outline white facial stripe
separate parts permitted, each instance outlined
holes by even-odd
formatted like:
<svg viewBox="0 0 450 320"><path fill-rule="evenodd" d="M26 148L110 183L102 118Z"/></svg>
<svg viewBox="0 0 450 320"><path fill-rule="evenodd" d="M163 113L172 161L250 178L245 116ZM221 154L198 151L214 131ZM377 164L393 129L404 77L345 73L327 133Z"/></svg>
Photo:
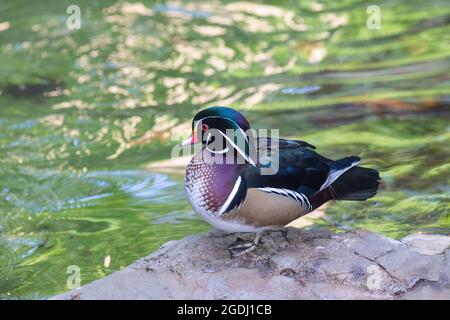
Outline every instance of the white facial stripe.
<svg viewBox="0 0 450 320"><path fill-rule="evenodd" d="M215 118L219 118L228 120L232 122L239 128L242 130L238 124L232 119L227 117L219 116L209 116L205 117L197 121L196 124L199 124L197 123L206 119Z"/></svg>
<svg viewBox="0 0 450 320"><path fill-rule="evenodd" d="M256 166L255 162L242 151L232 140L219 130L219 132L233 147L234 148L239 152L244 159L248 161L251 165Z"/></svg>
<svg viewBox="0 0 450 320"><path fill-rule="evenodd" d="M247 142L249 142L249 139L245 132L238 126L239 129L242 134Z"/></svg>
<svg viewBox="0 0 450 320"><path fill-rule="evenodd" d="M232 141L224 134L219 130L218 130L226 140L228 140L233 147L234 148L240 153L242 157L252 165L256 167L256 165L254 161L248 156L246 156L244 152ZM194 124L194 128L197 128L198 124L204 120L206 119L213 118L219 118L226 119L234 123L239 129L243 135L247 142L248 142L248 138L247 136L240 126L233 120L229 118L220 116L208 116L199 120ZM223 153L221 152L217 152L211 151L208 147L208 151L215 153ZM229 151L226 147L225 152Z"/></svg>
<svg viewBox="0 0 450 320"><path fill-rule="evenodd" d="M232 122L236 125L243 135L247 142L249 138L248 137L241 127L233 120L231 118L219 116L208 116L201 119L196 122L194 128L196 128L199 122L200 122L206 119L213 118L220 118L228 120Z"/></svg>
<svg viewBox="0 0 450 320"><path fill-rule="evenodd" d="M228 152L229 150L229 149L227 146L225 149L216 151L212 150L207 146L206 145L206 149L210 152L216 154L223 154Z"/></svg>
<svg viewBox="0 0 450 320"><path fill-rule="evenodd" d="M211 133L208 133L208 135L206 141L206 149L210 152L216 154L223 154L229 151L229 149L227 146L225 149L221 150L215 151L211 149L210 149L208 144L211 138Z"/></svg>

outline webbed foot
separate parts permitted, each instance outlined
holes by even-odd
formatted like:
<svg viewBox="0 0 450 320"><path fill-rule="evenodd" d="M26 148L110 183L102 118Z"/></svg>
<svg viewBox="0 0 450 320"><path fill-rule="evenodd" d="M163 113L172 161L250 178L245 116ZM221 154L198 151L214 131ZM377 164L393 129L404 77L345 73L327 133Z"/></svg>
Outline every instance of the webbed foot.
<svg viewBox="0 0 450 320"><path fill-rule="evenodd" d="M229 246L228 245L228 250L232 259L233 258L240 256L252 251L257 247L253 241L245 241L239 238L238 239Z"/></svg>
<svg viewBox="0 0 450 320"><path fill-rule="evenodd" d="M228 246L228 250L231 258L235 258L236 257L241 256L252 251L256 248L260 241L261 235L260 233L257 233L255 238L254 241L247 241L242 239L238 237L235 242L234 242Z"/></svg>

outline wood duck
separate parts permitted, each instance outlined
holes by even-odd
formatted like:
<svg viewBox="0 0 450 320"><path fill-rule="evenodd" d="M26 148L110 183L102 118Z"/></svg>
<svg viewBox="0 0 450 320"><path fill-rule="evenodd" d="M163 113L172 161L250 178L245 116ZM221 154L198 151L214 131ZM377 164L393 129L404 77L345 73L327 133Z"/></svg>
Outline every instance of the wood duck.
<svg viewBox="0 0 450 320"><path fill-rule="evenodd" d="M185 189L189 201L195 211L205 220L216 228L229 232L254 232L256 236L254 242L245 242L239 239L228 247L232 257L239 256L255 249L261 238L262 231L275 226L284 226L294 220L314 210L329 200L365 200L374 196L378 189L380 178L377 170L356 166L361 159L356 156L350 156L334 161L320 155L314 151L315 147L303 141L256 136L250 129L249 121L239 112L229 107L211 107L198 112L192 120L192 135L181 145L202 144L186 168Z"/></svg>

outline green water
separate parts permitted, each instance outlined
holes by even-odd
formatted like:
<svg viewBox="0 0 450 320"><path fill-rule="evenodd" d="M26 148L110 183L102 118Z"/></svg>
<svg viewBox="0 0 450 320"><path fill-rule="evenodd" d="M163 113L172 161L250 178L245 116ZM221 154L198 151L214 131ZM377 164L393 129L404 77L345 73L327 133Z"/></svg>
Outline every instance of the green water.
<svg viewBox="0 0 450 320"><path fill-rule="evenodd" d="M83 26L78 30L66 29L66 8L74 1L43 1L3 0L0 4L0 248L0 298L43 298L66 291L67 267L74 264L80 267L82 285L124 267L168 241L210 229L192 211L184 197L181 170L169 175L145 170L148 163L169 158L172 147L179 138L189 134L189 120L197 110L210 105L229 105L243 111L256 128L279 128L282 136L301 138L317 146L320 153L333 158L355 154L364 157L363 164L380 169L383 183L378 196L368 201L336 203L325 208L326 218L315 223L337 231L363 227L398 239L412 232L450 234L450 163L450 6L447 1L381 1L381 30L369 30L366 26L368 4L364 1L273 1L265 5L260 2L198 1L152 2L79 1Z"/></svg>

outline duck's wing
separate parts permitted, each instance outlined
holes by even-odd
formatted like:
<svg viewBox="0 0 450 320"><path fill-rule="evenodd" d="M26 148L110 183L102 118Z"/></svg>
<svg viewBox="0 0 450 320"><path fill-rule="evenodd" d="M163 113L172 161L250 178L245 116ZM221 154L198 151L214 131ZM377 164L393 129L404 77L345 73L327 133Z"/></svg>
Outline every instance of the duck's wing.
<svg viewBox="0 0 450 320"><path fill-rule="evenodd" d="M303 194L304 192L313 193L318 189L321 183L326 180L329 171L328 160L310 149L315 147L306 142L298 140L279 139L269 138L256 138L256 148L257 154L253 158L257 164L256 166L248 164L241 172L227 200L218 213L223 214L234 210L241 206L245 199L249 188L257 188L263 191L277 193L296 199L303 207L308 200Z"/></svg>
<svg viewBox="0 0 450 320"><path fill-rule="evenodd" d="M263 191L281 194L297 200L303 204L303 198L308 198L327 187L337 179L342 174L353 166L359 161L359 157L348 157L337 161L333 161L324 157L312 150L313 146L305 142L297 140L277 139L279 140L269 139L263 140L259 138L258 151L258 165L255 167L247 166L242 174L246 181L248 188L257 188Z"/></svg>
<svg viewBox="0 0 450 320"><path fill-rule="evenodd" d="M310 149L315 147L303 141L282 139L265 138L258 138L257 153L258 165L255 167L248 166L243 173L246 180L248 188L263 188L267 187L293 190L297 190L302 186L308 187L314 190L318 191L326 179L330 170L329 164L333 162Z"/></svg>
<svg viewBox="0 0 450 320"><path fill-rule="evenodd" d="M256 140L258 148L262 149L263 148L269 148L273 145L277 145L281 147L282 148L296 148L301 147L313 149L317 148L313 145L312 145L307 142L300 140L292 140L280 138L277 139L268 137L264 138L260 137L257 137Z"/></svg>
<svg viewBox="0 0 450 320"><path fill-rule="evenodd" d="M357 164L360 158L353 156L334 161L326 158L311 149L313 146L303 141L282 139L267 139L263 141L260 137L256 157L257 166L247 164L240 173L238 180L226 203L220 211L220 214L232 211L240 206L245 200L248 189L255 188L264 192L273 193L293 199L308 212L313 210L317 204L310 202L311 197L329 186L344 173Z"/></svg>

